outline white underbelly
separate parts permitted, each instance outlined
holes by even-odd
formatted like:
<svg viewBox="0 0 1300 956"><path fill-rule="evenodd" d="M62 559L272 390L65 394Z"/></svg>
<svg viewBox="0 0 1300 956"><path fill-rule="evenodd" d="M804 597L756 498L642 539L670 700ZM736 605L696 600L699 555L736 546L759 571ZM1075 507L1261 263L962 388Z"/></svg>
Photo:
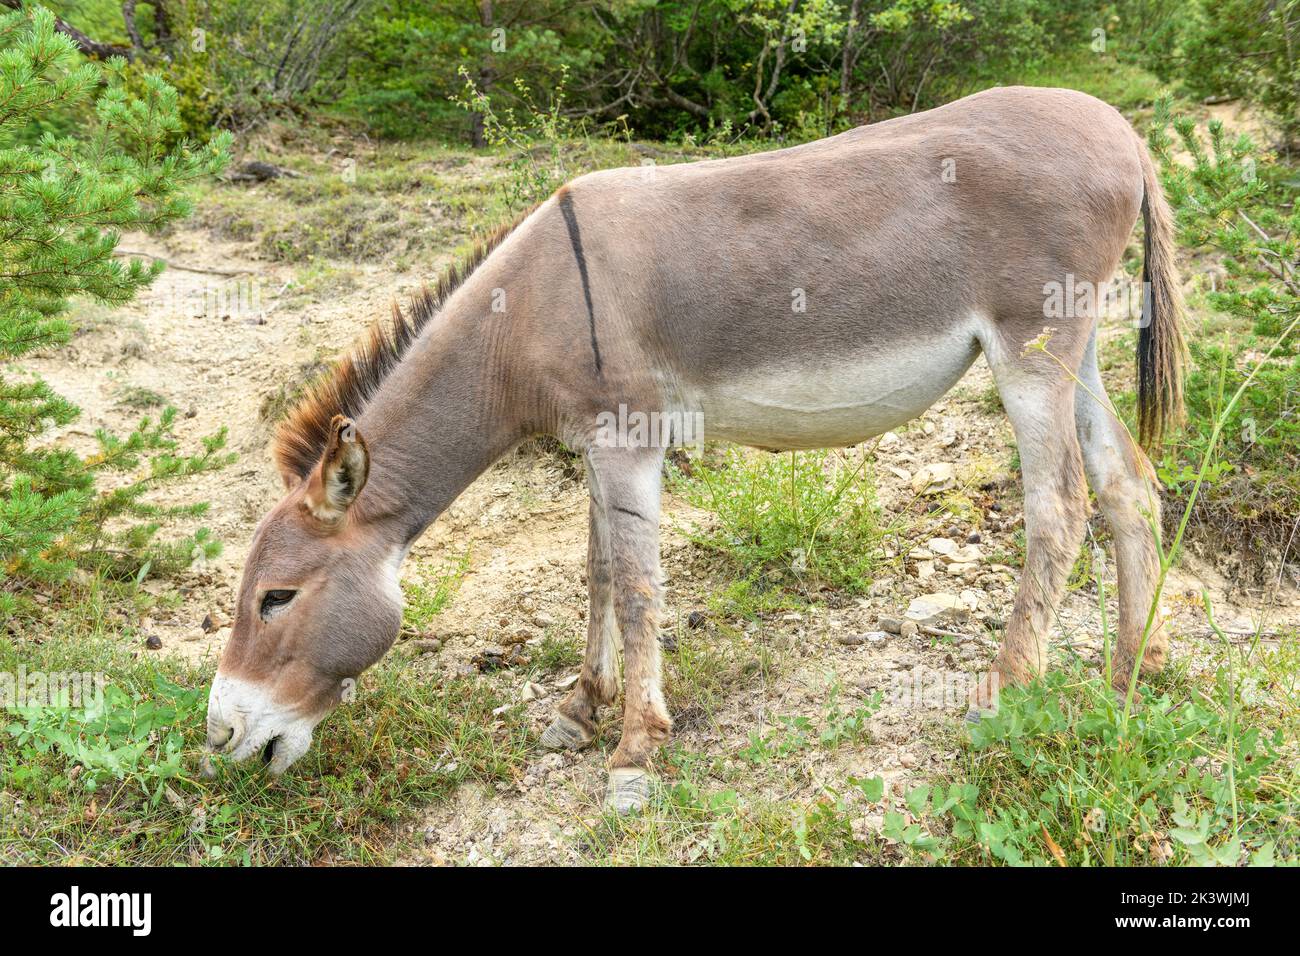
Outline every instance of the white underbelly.
<svg viewBox="0 0 1300 956"><path fill-rule="evenodd" d="M828 356L800 363L803 367L796 368L788 361L775 360L771 366L697 391L692 402L701 412L704 437L773 449L837 447L854 444L894 428L920 415L959 380L978 355L978 343L969 328L960 328L923 343L872 350L867 348L851 356Z"/></svg>

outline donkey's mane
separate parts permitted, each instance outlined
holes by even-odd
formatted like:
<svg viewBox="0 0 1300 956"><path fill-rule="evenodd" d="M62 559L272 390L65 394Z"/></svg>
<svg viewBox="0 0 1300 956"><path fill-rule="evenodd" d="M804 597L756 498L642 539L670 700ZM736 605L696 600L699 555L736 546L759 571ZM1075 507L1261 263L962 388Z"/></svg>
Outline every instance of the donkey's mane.
<svg viewBox="0 0 1300 956"><path fill-rule="evenodd" d="M315 379L288 412L275 433L274 454L282 474L306 478L318 463L328 443L332 418L339 414L356 419L387 377L400 364L419 335L457 289L531 213L531 209L513 222L501 227L475 246L468 256L444 270L433 287L424 285L412 300L405 316L397 303L393 302L391 328L377 319L356 346Z"/></svg>

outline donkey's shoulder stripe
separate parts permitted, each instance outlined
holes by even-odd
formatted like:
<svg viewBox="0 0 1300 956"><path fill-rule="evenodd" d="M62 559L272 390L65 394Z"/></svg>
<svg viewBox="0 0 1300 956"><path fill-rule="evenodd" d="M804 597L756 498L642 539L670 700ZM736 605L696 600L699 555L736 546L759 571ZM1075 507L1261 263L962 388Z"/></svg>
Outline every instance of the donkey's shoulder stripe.
<svg viewBox="0 0 1300 956"><path fill-rule="evenodd" d="M602 373L602 362L597 338L593 304L587 265L583 249L580 230L573 207L570 193L566 189L559 195L559 204L570 237L580 276L589 321L590 339L597 374Z"/></svg>

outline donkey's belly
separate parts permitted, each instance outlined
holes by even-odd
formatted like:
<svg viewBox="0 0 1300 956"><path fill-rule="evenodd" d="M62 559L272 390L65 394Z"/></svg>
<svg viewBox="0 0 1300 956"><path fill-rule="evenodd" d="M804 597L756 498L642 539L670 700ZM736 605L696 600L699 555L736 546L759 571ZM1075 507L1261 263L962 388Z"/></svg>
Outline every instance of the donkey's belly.
<svg viewBox="0 0 1300 956"><path fill-rule="evenodd" d="M927 341L867 350L852 355L807 357L800 363L774 356L770 366L750 369L700 389L694 399L702 412L704 437L773 449L837 447L854 444L914 419L945 394L971 366L980 348L970 334L954 332Z"/></svg>

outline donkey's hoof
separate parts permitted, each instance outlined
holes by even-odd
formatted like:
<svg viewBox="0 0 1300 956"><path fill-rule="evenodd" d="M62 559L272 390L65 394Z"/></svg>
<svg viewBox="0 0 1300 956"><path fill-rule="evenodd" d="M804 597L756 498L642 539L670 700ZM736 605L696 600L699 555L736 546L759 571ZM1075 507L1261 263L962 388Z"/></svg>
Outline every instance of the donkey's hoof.
<svg viewBox="0 0 1300 956"><path fill-rule="evenodd" d="M1117 710L1122 713L1124 711L1127 698L1127 689L1112 688L1112 692ZM1133 699L1132 707L1130 713L1137 713L1141 710L1143 698L1141 693L1135 693Z"/></svg>
<svg viewBox="0 0 1300 956"><path fill-rule="evenodd" d="M578 750L587 746L594 737L594 732L589 731L576 721L563 714L557 714L541 736L540 743L542 747L554 750Z"/></svg>
<svg viewBox="0 0 1300 956"><path fill-rule="evenodd" d="M605 802L606 809L615 811L620 815L627 815L641 810L649 800L653 777L651 773L641 768L616 768L610 771Z"/></svg>

